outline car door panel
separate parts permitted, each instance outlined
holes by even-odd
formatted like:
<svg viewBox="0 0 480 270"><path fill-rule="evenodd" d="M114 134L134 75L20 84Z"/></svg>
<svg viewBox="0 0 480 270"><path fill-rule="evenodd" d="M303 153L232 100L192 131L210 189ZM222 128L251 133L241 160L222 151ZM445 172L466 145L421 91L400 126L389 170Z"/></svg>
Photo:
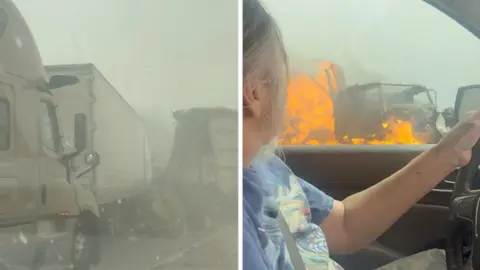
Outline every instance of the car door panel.
<svg viewBox="0 0 480 270"><path fill-rule="evenodd" d="M431 146L425 145L410 145L373 146L357 145L353 146L338 145L334 146L289 146L282 149L286 162L296 175L309 182L337 200L341 200L350 195L368 188L396 172L413 159ZM373 244L360 252L344 257L334 257L348 269L349 262L359 267L359 260L371 262L367 267L379 267L372 262L383 263L394 260L401 256L406 256L430 248L442 248L447 230L448 207L456 173L452 173L432 191L423 198L403 216Z"/></svg>

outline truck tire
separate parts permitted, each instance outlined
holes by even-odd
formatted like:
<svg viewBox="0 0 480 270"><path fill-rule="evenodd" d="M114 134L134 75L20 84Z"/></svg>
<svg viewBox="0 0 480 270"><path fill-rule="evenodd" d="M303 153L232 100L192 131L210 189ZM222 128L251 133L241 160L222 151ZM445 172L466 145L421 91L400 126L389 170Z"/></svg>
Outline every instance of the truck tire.
<svg viewBox="0 0 480 270"><path fill-rule="evenodd" d="M184 204L179 195L174 188L167 188L158 194L154 195L151 207L155 218L150 219L150 229L151 233L175 239L183 238L187 232L187 219Z"/></svg>
<svg viewBox="0 0 480 270"><path fill-rule="evenodd" d="M90 270L94 265L98 265L100 262L101 243L100 234L100 219L92 213L87 211L82 213L77 220L73 235L71 253L71 261L73 265L73 270Z"/></svg>

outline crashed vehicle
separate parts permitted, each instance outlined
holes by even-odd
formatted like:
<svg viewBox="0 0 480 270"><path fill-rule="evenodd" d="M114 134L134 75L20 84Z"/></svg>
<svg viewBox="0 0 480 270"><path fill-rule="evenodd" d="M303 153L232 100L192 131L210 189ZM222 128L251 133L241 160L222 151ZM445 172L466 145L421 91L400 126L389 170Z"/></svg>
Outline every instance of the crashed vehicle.
<svg viewBox="0 0 480 270"><path fill-rule="evenodd" d="M237 146L238 138L238 125L237 110L219 107L217 108L196 108L174 111L172 116L176 122L174 142L171 155L164 175L153 183L153 188L158 189L160 195L155 198L157 205L164 205L156 208L157 215L165 220L170 220L171 227L176 229L175 235L190 230L197 230L212 229L226 223L235 223L237 217L236 210L233 214L232 209L237 209L237 200L238 150Z"/></svg>
<svg viewBox="0 0 480 270"><path fill-rule="evenodd" d="M373 82L365 84L357 84L347 87L344 91L339 91L334 101L335 136L338 141L346 143L353 138L363 138L367 140L382 140L388 131L388 121L407 121L412 123L414 133L429 134L429 142L434 143L441 137L436 128L436 124L439 114L437 111L437 96L436 91L421 85Z"/></svg>
<svg viewBox="0 0 480 270"><path fill-rule="evenodd" d="M312 145L347 144L389 144L393 143L410 144L436 143L447 130L447 125L452 121L447 121L451 115L447 111L441 113L437 111L437 94L435 90L416 84L408 84L377 82L351 85L347 85L343 68L329 61L317 62L313 65L305 60L301 61L297 60L294 65L293 79L289 86L289 98L287 103L288 127L282 136L282 144L287 145L307 144ZM368 72L356 67L357 74L368 74ZM313 70L308 66L321 67Z"/></svg>

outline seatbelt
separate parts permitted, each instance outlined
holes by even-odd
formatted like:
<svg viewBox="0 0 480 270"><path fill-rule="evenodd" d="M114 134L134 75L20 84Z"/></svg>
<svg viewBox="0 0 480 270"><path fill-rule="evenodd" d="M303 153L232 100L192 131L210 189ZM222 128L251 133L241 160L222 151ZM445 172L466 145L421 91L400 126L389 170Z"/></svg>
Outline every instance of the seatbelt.
<svg viewBox="0 0 480 270"><path fill-rule="evenodd" d="M286 246L288 252L290 257L291 262L295 270L305 270L307 269L304 263L297 246L296 242L282 213L280 209L277 214L277 221L279 225L280 230L283 236Z"/></svg>

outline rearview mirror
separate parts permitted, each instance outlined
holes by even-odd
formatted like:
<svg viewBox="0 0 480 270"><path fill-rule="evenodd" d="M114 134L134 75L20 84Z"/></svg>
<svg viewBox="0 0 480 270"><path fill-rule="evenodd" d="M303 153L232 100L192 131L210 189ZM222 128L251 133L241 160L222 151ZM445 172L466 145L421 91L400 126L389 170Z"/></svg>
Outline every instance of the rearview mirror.
<svg viewBox="0 0 480 270"><path fill-rule="evenodd" d="M74 142L76 150L77 153L81 152L86 149L87 139L87 118L85 114L81 113L77 113L74 117L74 138L75 142Z"/></svg>
<svg viewBox="0 0 480 270"><path fill-rule="evenodd" d="M462 87L458 89L456 98L455 103L454 113L456 122L464 120L468 112L480 110L480 84L478 85L471 85Z"/></svg>

